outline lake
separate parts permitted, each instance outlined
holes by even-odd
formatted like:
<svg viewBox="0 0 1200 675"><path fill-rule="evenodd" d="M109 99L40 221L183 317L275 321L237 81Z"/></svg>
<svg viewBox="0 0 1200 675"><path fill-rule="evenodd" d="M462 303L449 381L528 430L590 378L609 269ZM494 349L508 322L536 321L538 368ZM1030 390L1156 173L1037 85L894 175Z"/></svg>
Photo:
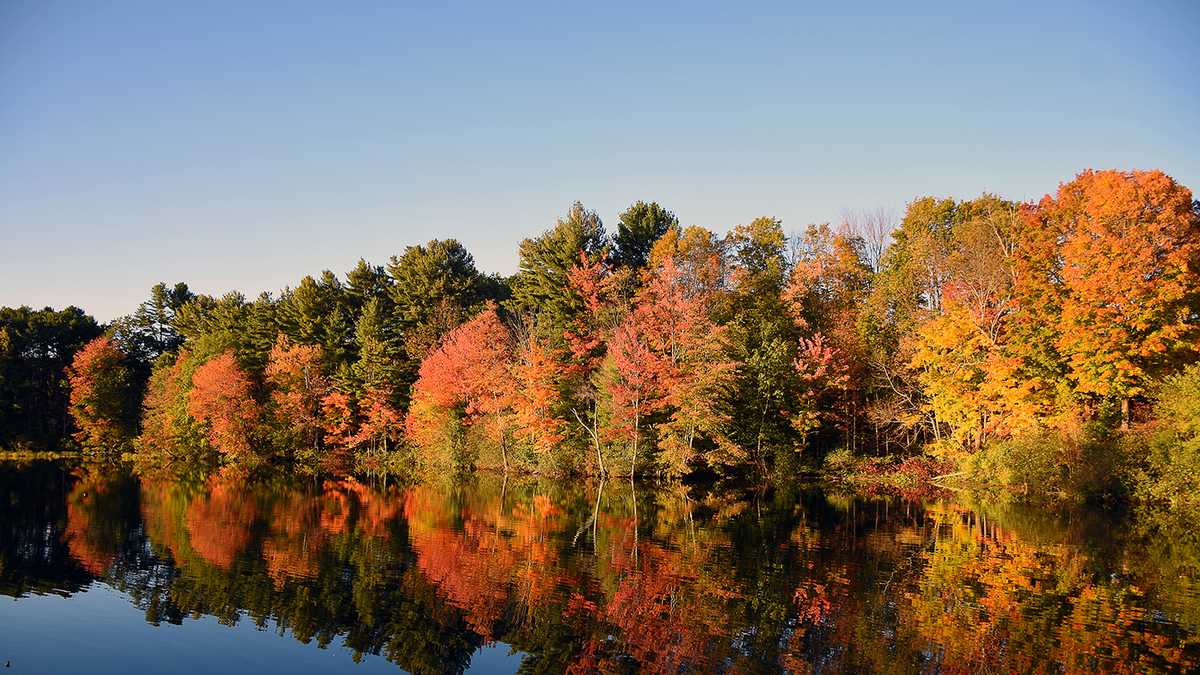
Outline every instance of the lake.
<svg viewBox="0 0 1200 675"><path fill-rule="evenodd" d="M259 480L230 471L187 479L133 476L128 470L61 461L0 462L0 658L16 673L398 672L776 672L1173 672L1200 668L1200 601L1195 550L1180 533L1133 524L1131 518L988 506L951 493L916 496L858 494L830 487L659 486L621 481L552 481L481 476L462 482L405 485L296 477Z"/></svg>

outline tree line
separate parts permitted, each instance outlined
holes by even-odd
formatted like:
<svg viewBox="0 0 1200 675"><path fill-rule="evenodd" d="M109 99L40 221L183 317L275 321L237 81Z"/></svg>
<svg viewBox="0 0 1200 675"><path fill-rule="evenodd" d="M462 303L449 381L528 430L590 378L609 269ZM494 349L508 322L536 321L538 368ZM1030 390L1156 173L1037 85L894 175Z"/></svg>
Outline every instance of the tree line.
<svg viewBox="0 0 1200 675"><path fill-rule="evenodd" d="M684 475L752 471L790 475L811 458L923 455L950 468L1029 437L1074 438L1149 422L1164 381L1200 376L1195 366L1200 315L1200 209L1189 190L1160 171L1085 171L1037 202L1019 203L988 194L970 200L924 197L911 201L897 224L881 213L860 214L839 225L811 225L788 237L779 218L760 217L722 234L681 222L658 203L637 202L621 214L611 234L596 213L577 203L548 230L519 244L519 272L507 278L481 273L461 243L443 239L408 248L382 266L362 261L342 278L327 271L274 295L212 297L160 284L140 308L78 351L67 375L76 439L84 446L131 449L140 460L160 464L216 458L238 463L287 462L323 470L425 469L451 471L485 468L541 473ZM0 329L0 354L10 354L9 324Z"/></svg>

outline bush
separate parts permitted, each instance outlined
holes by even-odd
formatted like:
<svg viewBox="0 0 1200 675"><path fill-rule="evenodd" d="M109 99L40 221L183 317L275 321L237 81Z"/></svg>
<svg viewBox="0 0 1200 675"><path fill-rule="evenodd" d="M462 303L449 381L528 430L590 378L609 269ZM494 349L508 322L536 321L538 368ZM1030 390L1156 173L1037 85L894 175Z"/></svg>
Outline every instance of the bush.
<svg viewBox="0 0 1200 675"><path fill-rule="evenodd" d="M828 453L825 457L823 463L823 469L826 474L830 476L845 476L855 472L858 464L857 460L851 451L847 448L838 448Z"/></svg>
<svg viewBox="0 0 1200 675"><path fill-rule="evenodd" d="M970 481L985 487L996 488L1037 501L1119 501L1128 494L1129 486L1136 471L1136 453L1130 453L1129 444L1113 438L1104 424L1086 425L1081 433L1068 435L1050 431L995 443L963 460L962 469Z"/></svg>
<svg viewBox="0 0 1200 675"><path fill-rule="evenodd" d="M1165 379L1157 389L1153 422L1138 445L1144 454L1144 467L1137 477L1135 493L1140 500L1161 505L1172 511L1184 514L1200 514L1200 414L1200 364L1194 364L1178 374Z"/></svg>

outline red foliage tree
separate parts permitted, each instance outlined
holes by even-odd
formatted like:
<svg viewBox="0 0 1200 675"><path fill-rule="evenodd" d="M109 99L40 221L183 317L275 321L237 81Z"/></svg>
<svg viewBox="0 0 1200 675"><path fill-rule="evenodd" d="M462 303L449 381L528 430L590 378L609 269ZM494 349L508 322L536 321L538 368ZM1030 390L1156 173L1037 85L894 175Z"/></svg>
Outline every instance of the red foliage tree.
<svg viewBox="0 0 1200 675"><path fill-rule="evenodd" d="M193 387L188 396L187 408L190 416L208 426L208 438L213 447L224 455L239 459L249 459L253 454L251 440L262 418L262 409L252 395L253 387L249 378L230 351L213 358L197 369L193 375Z"/></svg>
<svg viewBox="0 0 1200 675"><path fill-rule="evenodd" d="M321 347L311 345L292 345L286 336L280 334L270 352L265 372L266 381L271 389L271 398L276 419L293 439L301 441L315 450L319 447L321 424L321 403L330 386L329 380L323 372Z"/></svg>
<svg viewBox="0 0 1200 675"><path fill-rule="evenodd" d="M349 451L356 445L358 419L354 402L349 394L337 390L326 393L321 402L321 424L327 454L321 459L324 466L332 468L347 466Z"/></svg>
<svg viewBox="0 0 1200 675"><path fill-rule="evenodd" d="M419 376L413 388L412 404L406 423L410 438L427 445L430 439L444 432L444 427L459 421L468 425L485 422L489 436L500 445L504 462L507 467L506 440L514 385L511 368L513 350L511 334L500 320L494 304L489 304L480 314L447 334L438 348L431 352L421 364Z"/></svg>
<svg viewBox="0 0 1200 675"><path fill-rule="evenodd" d="M393 396L389 388L373 387L366 390L359 402L361 421L358 432L354 438L355 445L368 447L368 451L381 450L385 452L388 450L388 442L396 437L404 425L403 415L392 405Z"/></svg>
<svg viewBox="0 0 1200 675"><path fill-rule="evenodd" d="M132 406L133 396L131 375L125 355L109 336L100 336L88 343L76 353L66 373L70 387L70 411L77 429L73 438L88 448L111 448L125 443L133 433Z"/></svg>
<svg viewBox="0 0 1200 675"><path fill-rule="evenodd" d="M670 258L648 275L634 309L613 333L610 348L617 375L610 388L615 408L625 421L622 427L634 444L634 462L637 457L643 417L665 410L669 417L657 428L660 470L676 477L685 472L695 457L696 437L706 437L723 451L707 458L715 462L723 461L730 451L737 454L721 430L728 417L721 408L737 364L726 355L724 330L709 317L712 296L703 287L688 282Z"/></svg>
<svg viewBox="0 0 1200 675"><path fill-rule="evenodd" d="M564 333L568 351L563 370L565 388L569 391L571 413L577 423L591 438L596 460L596 469L600 474L606 473L601 446L601 424L599 375L607 353L606 340L625 312L620 292L622 284L630 275L630 270L624 267L618 275L602 260L592 261L581 251L579 261L568 271L568 287L580 307Z"/></svg>

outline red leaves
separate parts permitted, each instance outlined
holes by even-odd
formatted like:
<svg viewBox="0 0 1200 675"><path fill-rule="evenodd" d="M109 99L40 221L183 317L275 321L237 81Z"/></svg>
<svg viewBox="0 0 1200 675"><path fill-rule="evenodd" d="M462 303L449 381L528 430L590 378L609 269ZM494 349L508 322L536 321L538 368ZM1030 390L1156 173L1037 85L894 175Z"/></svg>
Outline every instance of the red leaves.
<svg viewBox="0 0 1200 675"><path fill-rule="evenodd" d="M409 436L419 444L430 445L460 416L465 424L472 424L484 416L495 416L504 413L514 396L515 384L512 373L512 336L499 318L494 304L489 304L483 312L446 335L439 346L429 354L421 364L419 377L413 388L413 401L406 423ZM502 425L494 425L495 434L504 434Z"/></svg>
<svg viewBox="0 0 1200 675"><path fill-rule="evenodd" d="M131 394L129 370L125 363L126 356L108 336L100 336L88 343L76 353L66 373L70 387L70 412L77 428L74 438L86 447L111 447L127 439L132 427L127 411Z"/></svg>
<svg viewBox="0 0 1200 675"><path fill-rule="evenodd" d="M367 390L359 402L361 421L358 432L351 440L354 445L359 446L366 444L382 445L385 450L388 439L394 438L403 425L403 416L391 403L391 392L387 389L376 387Z"/></svg>
<svg viewBox="0 0 1200 675"><path fill-rule="evenodd" d="M716 324L708 314L713 297L704 287L689 282L669 258L646 277L646 284L639 295L634 309L614 331L608 347L618 376L609 387L624 436L637 440L642 417L663 411L669 416L657 429L660 468L670 475L683 475L694 457L696 438L705 436L720 446L726 446L722 427L727 420L721 406L737 365L725 352L724 328Z"/></svg>
<svg viewBox="0 0 1200 675"><path fill-rule="evenodd" d="M422 397L438 405L449 407L463 407L468 414L484 412L495 407L495 401L511 388L508 366L511 351L511 336L499 319L494 305L489 305L482 313L447 334L440 345L421 364L419 379L414 386L414 398Z"/></svg>
<svg viewBox="0 0 1200 675"><path fill-rule="evenodd" d="M340 391L332 391L323 397L321 402L322 420L322 428L326 445L335 450L346 450L353 446L356 435L355 426L357 417L353 405L353 401L349 395Z"/></svg>
<svg viewBox="0 0 1200 675"><path fill-rule="evenodd" d="M570 353L568 369L573 375L586 377L598 368L604 357L605 317L618 311L617 305L618 280L603 261L590 262L585 254L580 252L580 261L568 272L568 286L583 307L564 334Z"/></svg>
<svg viewBox="0 0 1200 675"><path fill-rule="evenodd" d="M617 370L618 377L609 387L618 416L623 421L619 428L631 439L638 433L640 418L664 405L665 392L661 381L668 371L666 362L651 350L648 344L649 338L644 334L650 327L639 324L637 313L628 316L616 329L609 345L611 355Z"/></svg>
<svg viewBox="0 0 1200 675"><path fill-rule="evenodd" d="M322 402L331 384L323 371L321 347L308 345L292 345L286 337L280 334L270 353L268 364L265 370L266 381L271 388L271 396L277 420L294 435L311 446L316 447L321 424L321 414Z"/></svg>
<svg viewBox="0 0 1200 675"><path fill-rule="evenodd" d="M248 458L252 452L250 440L261 419L262 409L252 396L252 384L248 376L237 363L233 351L228 351L208 361L197 369L192 378L194 388L188 393L187 412L195 419L208 425L208 439L214 448L223 454L241 458Z"/></svg>

